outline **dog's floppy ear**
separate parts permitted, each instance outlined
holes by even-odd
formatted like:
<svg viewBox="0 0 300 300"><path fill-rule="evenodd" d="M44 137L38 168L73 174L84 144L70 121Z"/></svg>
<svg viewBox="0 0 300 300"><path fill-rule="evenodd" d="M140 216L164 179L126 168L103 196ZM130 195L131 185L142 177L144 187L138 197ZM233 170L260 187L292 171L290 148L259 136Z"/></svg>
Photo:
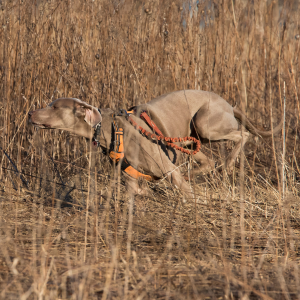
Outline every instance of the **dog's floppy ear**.
<svg viewBox="0 0 300 300"><path fill-rule="evenodd" d="M92 107L92 109L86 108L85 111L85 116L84 120L92 127L96 126L96 125L102 121L102 118L100 113L96 108Z"/></svg>
<svg viewBox="0 0 300 300"><path fill-rule="evenodd" d="M81 103L76 103L75 108L75 115L79 117L84 117L84 121L92 127L96 126L96 125L102 121L102 118L100 112L94 107L83 102Z"/></svg>

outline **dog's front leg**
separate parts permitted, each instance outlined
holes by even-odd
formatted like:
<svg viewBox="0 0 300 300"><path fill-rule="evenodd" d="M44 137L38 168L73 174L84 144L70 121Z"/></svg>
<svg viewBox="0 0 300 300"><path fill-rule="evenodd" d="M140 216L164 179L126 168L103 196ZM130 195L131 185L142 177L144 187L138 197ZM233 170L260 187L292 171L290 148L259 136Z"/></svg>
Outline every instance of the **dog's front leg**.
<svg viewBox="0 0 300 300"><path fill-rule="evenodd" d="M85 204L92 210L96 209L95 208L96 203L96 176L95 178L96 170L96 159L98 154L98 147L92 141L90 144L90 150L88 154L89 165L88 190L88 203Z"/></svg>
<svg viewBox="0 0 300 300"><path fill-rule="evenodd" d="M139 185L138 180L128 175L127 173L123 172L122 172L125 178L125 182L128 194L138 195L142 195L144 196L148 195L148 191L145 189L140 188Z"/></svg>

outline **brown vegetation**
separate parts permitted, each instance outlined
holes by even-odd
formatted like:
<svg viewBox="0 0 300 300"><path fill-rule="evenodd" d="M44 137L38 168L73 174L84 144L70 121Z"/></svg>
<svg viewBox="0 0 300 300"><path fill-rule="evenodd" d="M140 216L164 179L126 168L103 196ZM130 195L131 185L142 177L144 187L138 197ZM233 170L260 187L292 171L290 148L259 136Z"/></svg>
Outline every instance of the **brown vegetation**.
<svg viewBox="0 0 300 300"><path fill-rule="evenodd" d="M0 299L248 299L299 299L300 218L299 207L299 101L298 96L299 74L299 1L207 1L151 0L27 1L2 1L0 5L0 127L1 131L0 258ZM282 117L286 100L285 134L268 140L249 140L232 176L218 170L208 175L190 179L200 204L191 201L182 205L180 191L175 191L165 180L150 185L151 196L128 199L124 187L112 169L106 156L99 153L95 175L89 168L88 144L84 139L56 131L36 130L27 122L27 111L42 107L56 98L67 96L77 97L97 107L126 108L134 104L146 102L163 93L187 88L213 91L244 110L259 126L269 129ZM222 142L203 147L204 152L214 156L221 164L231 144ZM90 193L89 185L96 179L96 193Z"/></svg>

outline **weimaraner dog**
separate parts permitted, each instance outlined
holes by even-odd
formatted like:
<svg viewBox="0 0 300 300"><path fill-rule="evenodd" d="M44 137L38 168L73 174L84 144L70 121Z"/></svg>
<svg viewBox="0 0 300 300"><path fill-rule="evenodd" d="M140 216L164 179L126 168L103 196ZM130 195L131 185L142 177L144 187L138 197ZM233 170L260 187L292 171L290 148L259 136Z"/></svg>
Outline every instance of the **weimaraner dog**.
<svg viewBox="0 0 300 300"><path fill-rule="evenodd" d="M180 162L180 152L167 146L162 142L145 137L129 122L125 115L114 116L112 109L98 109L80 100L72 98L61 98L54 101L44 108L29 113L31 123L40 128L65 130L90 139L95 138L95 131L100 147L106 152L110 152L114 144L113 123L124 130L124 157L127 164L133 166L137 171L155 178L168 178L173 185L182 190L186 197L191 197L191 189L177 167ZM146 111L153 121L164 135L168 137L179 137L192 136L203 141L231 140L235 142L235 147L227 158L225 164L227 169L232 169L237 156L249 137L249 132L240 129L237 119L254 135L264 137L270 137L272 132L257 129L238 108L233 107L222 98L214 93L196 90L182 90L160 96L147 103L135 107L135 113L130 116L136 123L148 131L153 131L139 116L139 111ZM200 172L206 173L214 168L214 162L200 151L192 157L200 166ZM136 179L123 172L126 178L128 188L135 193L141 192ZM273 134L278 133L282 126L282 122L273 129Z"/></svg>

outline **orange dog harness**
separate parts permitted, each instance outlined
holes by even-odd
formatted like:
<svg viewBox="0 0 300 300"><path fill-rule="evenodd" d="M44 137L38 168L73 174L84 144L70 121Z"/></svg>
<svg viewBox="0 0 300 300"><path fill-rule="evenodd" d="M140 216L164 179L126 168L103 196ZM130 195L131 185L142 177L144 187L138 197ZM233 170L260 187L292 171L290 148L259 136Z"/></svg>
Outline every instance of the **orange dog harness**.
<svg viewBox="0 0 300 300"><path fill-rule="evenodd" d="M115 120L114 115L112 115L113 119L114 135L115 138L114 143L114 150L110 151L109 154L110 159L116 163L119 163L121 160L121 167L124 172L130 176L136 179L141 178L143 178L148 181L152 181L154 177L142 173L137 170L130 165L124 156L124 144L123 135L124 133L123 128L118 127L118 126Z"/></svg>
<svg viewBox="0 0 300 300"><path fill-rule="evenodd" d="M191 155L195 155L200 149L201 145L200 141L193 137L189 136L182 138L177 138L165 137L156 125L150 118L145 111L141 112L140 116L156 134L147 131L136 123L130 116L134 111L121 110L118 116L125 116L128 121L138 130L144 135L149 138L153 139L157 139L159 141L165 141L167 145L175 149L187 154ZM109 155L112 160L117 163L121 161L121 166L125 173L136 179L143 178L149 181L153 180L155 177L148 175L146 175L138 171L130 165L124 156L123 128L119 128L115 120L115 114L112 115L113 120L114 134L114 150L110 151ZM175 142L184 142L187 141L193 141L196 145L196 149L191 151L184 148L176 145Z"/></svg>

